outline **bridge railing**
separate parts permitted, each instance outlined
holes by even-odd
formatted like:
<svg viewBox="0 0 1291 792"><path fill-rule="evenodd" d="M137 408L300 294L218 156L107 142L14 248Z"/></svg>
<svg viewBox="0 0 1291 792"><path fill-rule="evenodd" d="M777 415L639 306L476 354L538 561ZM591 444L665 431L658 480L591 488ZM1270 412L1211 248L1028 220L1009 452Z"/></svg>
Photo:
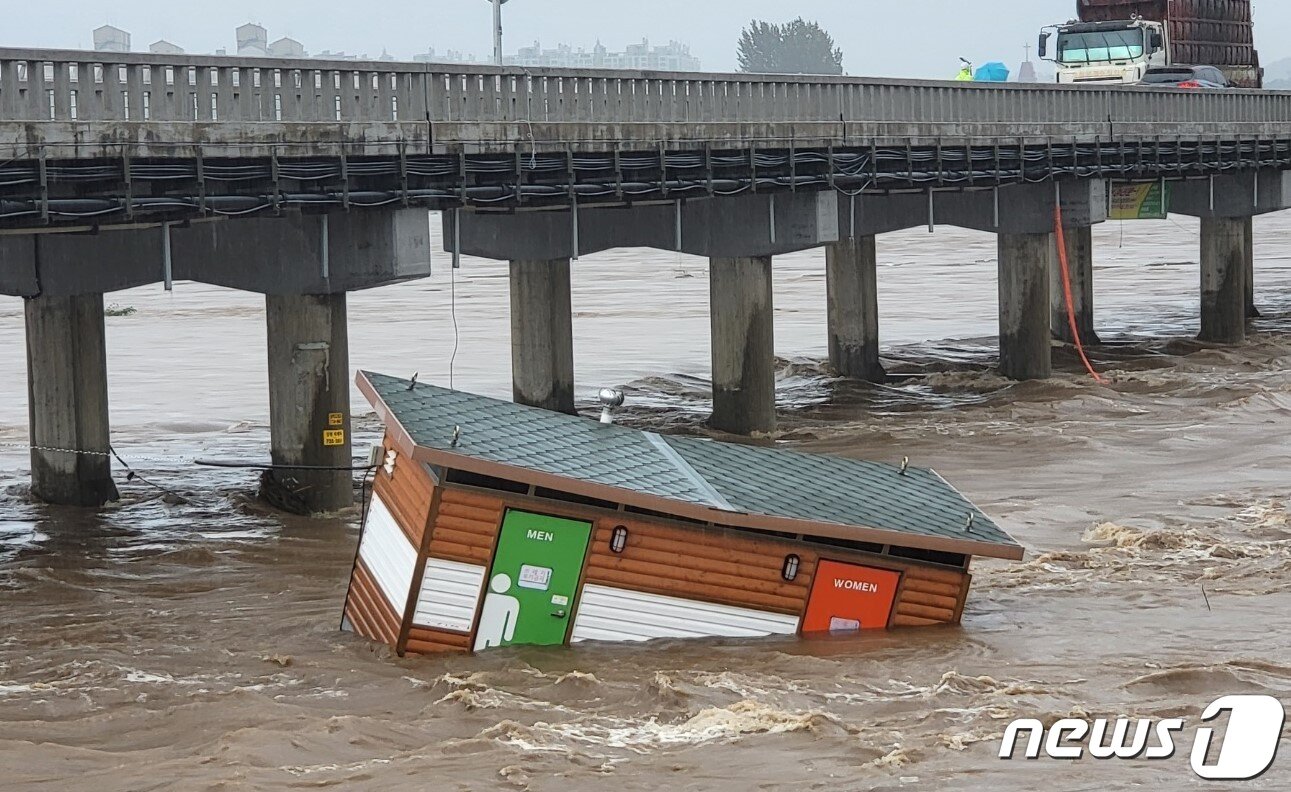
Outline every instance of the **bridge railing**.
<svg viewBox="0 0 1291 792"><path fill-rule="evenodd" d="M956 128L1014 127L1024 134L1060 134L1064 128L1087 129L1092 124L1128 124L1197 132L1190 125L1238 124L1257 130L1291 122L1291 93L1232 91L1192 92L1139 88L966 83L825 77L527 69L435 64L124 54L76 51L0 49L0 122L100 122L222 124L226 123L399 124L427 122L450 126L443 134L465 140L483 125L533 125L786 124L942 125L951 135ZM652 139L667 139L667 133L654 129Z"/></svg>

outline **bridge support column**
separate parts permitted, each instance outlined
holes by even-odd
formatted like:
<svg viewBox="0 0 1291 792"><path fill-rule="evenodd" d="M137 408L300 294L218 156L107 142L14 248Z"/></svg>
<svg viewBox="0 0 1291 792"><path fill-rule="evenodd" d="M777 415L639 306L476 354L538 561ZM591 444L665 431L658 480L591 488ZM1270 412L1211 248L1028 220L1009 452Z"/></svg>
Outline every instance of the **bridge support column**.
<svg viewBox="0 0 1291 792"><path fill-rule="evenodd" d="M570 259L514 260L510 262L511 335L513 379L513 399L517 403L570 414L575 413Z"/></svg>
<svg viewBox="0 0 1291 792"><path fill-rule="evenodd" d="M1254 254L1253 229L1253 218L1243 218L1244 224L1245 266L1245 284L1246 318L1251 319L1261 318L1261 314L1255 303Z"/></svg>
<svg viewBox="0 0 1291 792"><path fill-rule="evenodd" d="M277 466L349 468L352 464L350 428L350 392L346 297L345 293L322 295L267 295L266 300L272 462ZM262 480L262 496L284 510L305 514L335 511L353 504L353 473L348 470L277 469L267 472Z"/></svg>
<svg viewBox="0 0 1291 792"><path fill-rule="evenodd" d="M1207 342L1225 344L1238 344L1245 340L1246 311L1247 307L1245 281L1247 263L1245 226L1249 218L1218 218L1202 217L1201 222L1201 331L1198 339Z"/></svg>
<svg viewBox="0 0 1291 792"><path fill-rule="evenodd" d="M118 491L111 477L110 436L103 295L96 293L76 296L36 296L25 300L29 409L33 497L53 505L97 507L118 498Z"/></svg>
<svg viewBox="0 0 1291 792"><path fill-rule="evenodd" d="M1094 328L1093 250L1091 225L1063 229L1073 303L1075 310L1077 329L1084 344L1095 344L1100 343ZM1067 343L1075 342L1070 326L1062 273L1061 263L1056 255L1052 259L1050 290L1052 304L1051 321L1053 337Z"/></svg>
<svg viewBox="0 0 1291 792"><path fill-rule="evenodd" d="M1054 252L1054 235L1050 233L1000 233L998 237L999 276L1000 370L1005 377L1019 381L1048 378L1052 372L1050 340L1051 328L1050 274Z"/></svg>
<svg viewBox="0 0 1291 792"><path fill-rule="evenodd" d="M775 430L775 376L772 256L710 259L710 308L714 407L710 423L716 429L734 434L766 433Z"/></svg>
<svg viewBox="0 0 1291 792"><path fill-rule="evenodd" d="M826 269L828 328L830 363L836 372L845 377L874 382L883 382L887 376L880 363L876 262L876 237L871 235L831 243L826 249Z"/></svg>

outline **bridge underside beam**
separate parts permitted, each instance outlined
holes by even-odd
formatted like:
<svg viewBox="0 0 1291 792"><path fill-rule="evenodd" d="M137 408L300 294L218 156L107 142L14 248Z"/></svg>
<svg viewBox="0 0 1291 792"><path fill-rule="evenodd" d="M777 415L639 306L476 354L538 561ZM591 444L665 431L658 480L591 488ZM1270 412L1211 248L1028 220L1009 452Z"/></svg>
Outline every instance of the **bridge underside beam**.
<svg viewBox="0 0 1291 792"><path fill-rule="evenodd" d="M838 195L830 191L793 194L742 195L718 199L702 198L676 203L605 207L579 207L576 221L570 211L462 212L455 221L451 213L444 214L444 246L449 252L455 247L455 232L460 228L462 254L498 260L545 260L574 257L619 248L645 247L707 257L745 257L774 255L809 249L838 240Z"/></svg>
<svg viewBox="0 0 1291 792"><path fill-rule="evenodd" d="M345 294L333 295L268 295L266 301L272 462L279 468L266 473L262 480L262 496L281 509L302 514L336 511L353 503L350 419L350 390L346 300Z"/></svg>
<svg viewBox="0 0 1291 792"><path fill-rule="evenodd" d="M25 300L32 482L33 497L55 505L96 507L119 498L111 473L105 331L102 293L69 297L40 296Z"/></svg>
<svg viewBox="0 0 1291 792"><path fill-rule="evenodd" d="M18 296L90 294L108 292L168 281L192 281L267 294L340 293L425 277L430 274L430 224L425 210L386 209L330 215L286 213L282 216L193 223L188 227L151 225L105 230L98 233L41 233L0 235L0 293Z"/></svg>

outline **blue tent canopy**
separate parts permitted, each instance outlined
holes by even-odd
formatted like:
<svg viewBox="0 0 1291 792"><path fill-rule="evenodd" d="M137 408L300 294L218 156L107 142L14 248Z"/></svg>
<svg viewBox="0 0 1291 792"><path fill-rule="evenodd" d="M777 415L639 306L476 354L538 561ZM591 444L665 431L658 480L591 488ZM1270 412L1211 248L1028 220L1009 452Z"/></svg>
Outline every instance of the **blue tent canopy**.
<svg viewBox="0 0 1291 792"><path fill-rule="evenodd" d="M994 82L1006 82L1010 75L1010 70L1003 62L989 62L978 68L974 77L975 81Z"/></svg>

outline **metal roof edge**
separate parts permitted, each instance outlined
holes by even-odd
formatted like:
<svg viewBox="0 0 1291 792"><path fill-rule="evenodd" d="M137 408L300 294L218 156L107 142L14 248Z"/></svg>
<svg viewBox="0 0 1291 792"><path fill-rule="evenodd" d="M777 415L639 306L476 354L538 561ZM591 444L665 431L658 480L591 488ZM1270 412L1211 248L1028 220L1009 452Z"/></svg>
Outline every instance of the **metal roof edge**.
<svg viewBox="0 0 1291 792"><path fill-rule="evenodd" d="M737 511L722 511L714 507L689 503L614 486L590 482L499 462L495 462L415 444L414 459L443 467L522 483L663 513L686 519L757 531L796 534L813 537L859 541L1009 560L1022 560L1024 551L1020 545L995 543L970 539L950 539L938 536L865 526L825 523Z"/></svg>
<svg viewBox="0 0 1291 792"><path fill-rule="evenodd" d="M984 514L985 513L973 500L969 498L936 470L931 468L927 468L928 472L937 477L946 487L959 496L974 509ZM1021 547L1021 544L1007 531L992 518L986 515L995 526L998 531L1009 539L1016 545ZM1021 560L1020 556L1017 560Z"/></svg>
<svg viewBox="0 0 1291 792"><path fill-rule="evenodd" d="M387 431L393 429L393 439L396 446L402 451L410 456L415 456L415 451L418 447L411 435L399 420L392 409L387 405L375 386L368 377L369 372L360 369L355 375L355 384L376 411Z"/></svg>

